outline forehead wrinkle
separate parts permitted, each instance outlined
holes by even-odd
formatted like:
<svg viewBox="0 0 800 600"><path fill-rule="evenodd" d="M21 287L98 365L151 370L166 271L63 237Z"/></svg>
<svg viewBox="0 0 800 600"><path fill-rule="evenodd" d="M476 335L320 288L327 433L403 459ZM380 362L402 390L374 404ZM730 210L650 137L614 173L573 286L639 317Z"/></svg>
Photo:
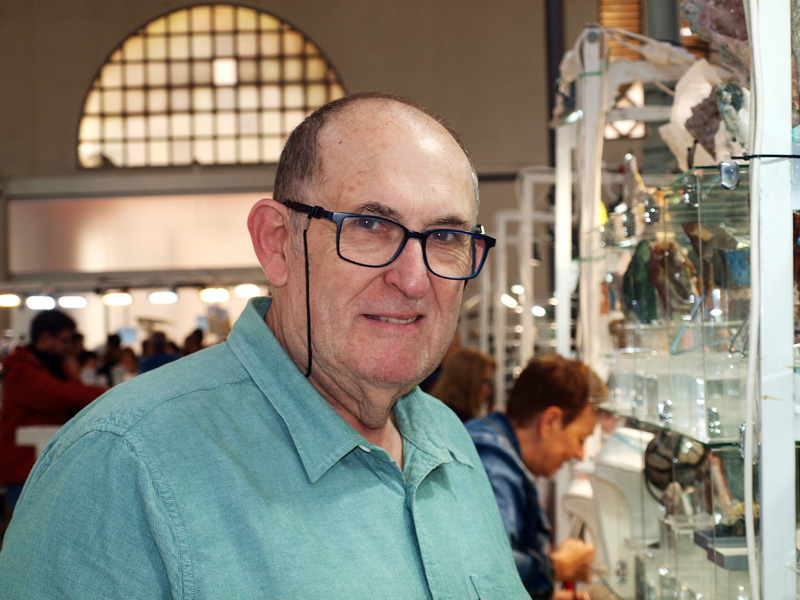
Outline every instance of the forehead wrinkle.
<svg viewBox="0 0 800 600"><path fill-rule="evenodd" d="M399 211L390 206L379 202L369 201L356 206L353 212L378 216L392 220L402 224L402 216ZM448 228L465 229L470 225L462 218L455 215L445 215L425 224L424 231L434 227L441 228Z"/></svg>
<svg viewBox="0 0 800 600"><path fill-rule="evenodd" d="M368 214L378 216L397 221L401 219L400 213L392 207L382 203L374 201L368 201L357 206L354 210L354 212Z"/></svg>

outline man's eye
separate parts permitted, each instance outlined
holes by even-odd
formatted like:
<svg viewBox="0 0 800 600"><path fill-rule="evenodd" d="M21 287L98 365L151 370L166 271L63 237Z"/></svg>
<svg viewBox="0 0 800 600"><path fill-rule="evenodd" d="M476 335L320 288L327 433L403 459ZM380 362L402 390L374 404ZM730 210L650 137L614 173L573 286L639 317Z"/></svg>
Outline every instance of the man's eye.
<svg viewBox="0 0 800 600"><path fill-rule="evenodd" d="M449 231L435 231L431 233L430 238L434 241L438 243L451 243L456 240L457 234Z"/></svg>
<svg viewBox="0 0 800 600"><path fill-rule="evenodd" d="M376 219L364 218L358 218L356 221L357 226L360 228L370 230L375 230L381 227L381 221Z"/></svg>

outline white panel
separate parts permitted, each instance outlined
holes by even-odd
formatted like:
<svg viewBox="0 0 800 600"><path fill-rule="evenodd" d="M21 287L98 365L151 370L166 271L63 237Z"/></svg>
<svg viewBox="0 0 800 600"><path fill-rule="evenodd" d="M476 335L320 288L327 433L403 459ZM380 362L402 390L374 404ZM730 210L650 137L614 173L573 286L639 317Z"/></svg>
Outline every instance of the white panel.
<svg viewBox="0 0 800 600"><path fill-rule="evenodd" d="M9 236L10 270L12 274L47 272L88 272L257 266L246 225L249 210L263 194L253 193L185 196L166 196L12 201L9 206Z"/></svg>

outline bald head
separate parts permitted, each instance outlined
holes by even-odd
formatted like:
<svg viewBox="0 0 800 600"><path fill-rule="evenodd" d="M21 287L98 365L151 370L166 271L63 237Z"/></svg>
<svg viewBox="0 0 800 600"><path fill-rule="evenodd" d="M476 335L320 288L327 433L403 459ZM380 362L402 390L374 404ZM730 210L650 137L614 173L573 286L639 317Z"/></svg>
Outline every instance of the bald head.
<svg viewBox="0 0 800 600"><path fill-rule="evenodd" d="M295 129L287 141L278 164L274 189L274 199L279 202L294 201L314 203L308 199L309 191L324 177L332 175L325 168L326 148L330 149L332 144L344 144L346 140L367 140L369 136L355 135L354 126L362 133L368 128L377 132L380 128L401 123L408 126L407 132L428 132L428 139L433 139L432 132L450 140L456 153L460 154L474 190L476 210L479 198L477 176L471 160L465 148L453 131L436 115L412 100L404 97L378 93L363 93L347 96L325 105L313 113ZM336 133L328 131L336 122L340 125Z"/></svg>
<svg viewBox="0 0 800 600"><path fill-rule="evenodd" d="M442 123L411 102L377 94L344 98L315 112L292 133L279 162L274 198L262 199L251 212L248 224L257 257L273 287L273 301L265 318L268 326L299 367L305 369L316 388L372 430L386 426L394 402L418 383L439 363L455 332L464 288L463 281L435 274L428 261L440 259L444 243L427 233L436 231L469 232L475 227L477 216L477 193L474 169L463 147ZM373 243L375 251L401 243L387 263L375 264L342 256ZM285 206L289 201L323 208L309 212L295 205ZM403 240L396 236L405 229Z"/></svg>

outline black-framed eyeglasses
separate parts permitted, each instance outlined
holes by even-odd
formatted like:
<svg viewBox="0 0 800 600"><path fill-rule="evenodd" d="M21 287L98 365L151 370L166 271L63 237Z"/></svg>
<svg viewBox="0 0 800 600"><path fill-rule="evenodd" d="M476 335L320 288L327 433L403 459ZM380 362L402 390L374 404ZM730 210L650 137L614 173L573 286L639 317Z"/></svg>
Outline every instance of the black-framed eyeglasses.
<svg viewBox="0 0 800 600"><path fill-rule="evenodd" d="M436 229L423 232L415 232L394 221L378 216L353 213L330 212L320 207L289 201L284 203L290 209L307 214L312 218L327 219L337 224L337 250L339 257L348 262L362 266L378 268L386 266L393 262L402 251L409 239L420 239L424 262L428 270L438 277L454 280L468 280L478 275L490 250L497 240L485 234L482 226L478 225L473 232L451 229Z"/></svg>

